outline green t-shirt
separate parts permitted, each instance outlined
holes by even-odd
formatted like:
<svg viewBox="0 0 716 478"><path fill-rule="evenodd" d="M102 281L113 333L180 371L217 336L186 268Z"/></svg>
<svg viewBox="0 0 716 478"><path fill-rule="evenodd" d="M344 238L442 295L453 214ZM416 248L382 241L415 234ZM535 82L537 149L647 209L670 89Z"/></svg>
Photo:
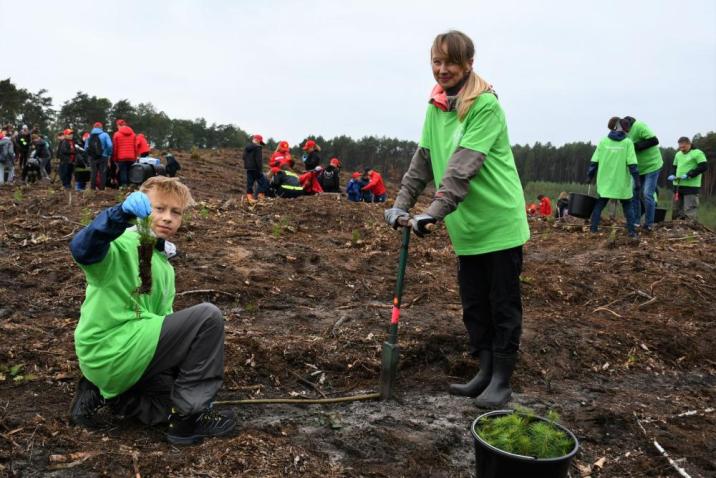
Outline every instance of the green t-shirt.
<svg viewBox="0 0 716 478"><path fill-rule="evenodd" d="M686 154L679 151L675 154L674 163L676 167L676 176L679 177L687 173L693 169L699 164L707 161L705 154L700 150L693 148L688 152ZM680 179L675 181L675 185L689 187L701 187L702 174L699 174L698 176L684 180Z"/></svg>
<svg viewBox="0 0 716 478"><path fill-rule="evenodd" d="M155 249L152 259L152 290L150 294L138 295L135 291L140 285L138 257L139 234L133 230L128 230L112 242L105 258L100 262L89 265L79 265L85 273L87 282L86 296L82 306L80 319L75 332L75 348L82 373L93 383L98 386L103 396L108 399L116 396L127 390L139 380L153 357L157 345L164 317L171 313L175 292L175 281L174 270L165 255Z"/></svg>
<svg viewBox="0 0 716 478"><path fill-rule="evenodd" d="M644 175L661 169L663 165L663 161L661 156L661 152L657 144L656 145L636 153L638 165L639 174ZM634 143L656 136L645 123L641 121L635 121L628 134L628 138Z"/></svg>
<svg viewBox="0 0 716 478"><path fill-rule="evenodd" d="M597 175L597 191L600 197L612 199L629 199L633 197L632 177L629 171L629 165L637 165L636 155L632 141L628 138L618 141L605 136L599 144L593 154L591 161L598 164Z"/></svg>
<svg viewBox="0 0 716 478"><path fill-rule="evenodd" d="M475 100L463 122L459 122L456 111L445 112L432 105L428 105L420 146L429 150L435 184L438 189L452 154L460 147L482 153L487 158L478 173L470 182L468 194L453 212L445 217L445 223L456 255L475 255L502 250L523 245L530 238L523 193L510 146L504 113L494 94L484 93Z"/></svg>

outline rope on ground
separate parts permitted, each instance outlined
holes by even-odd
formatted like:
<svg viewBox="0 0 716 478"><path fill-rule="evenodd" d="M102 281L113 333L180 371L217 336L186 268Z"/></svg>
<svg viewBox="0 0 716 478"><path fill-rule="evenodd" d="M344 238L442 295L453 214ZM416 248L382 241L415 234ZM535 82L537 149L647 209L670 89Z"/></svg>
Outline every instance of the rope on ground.
<svg viewBox="0 0 716 478"><path fill-rule="evenodd" d="M237 400L217 401L213 402L213 405L250 405L273 404L297 404L301 405L310 404L326 404L341 403L357 401L375 400L381 397L380 393L372 393L370 394L359 395L344 397L317 399L290 399L286 398L272 399L251 399Z"/></svg>

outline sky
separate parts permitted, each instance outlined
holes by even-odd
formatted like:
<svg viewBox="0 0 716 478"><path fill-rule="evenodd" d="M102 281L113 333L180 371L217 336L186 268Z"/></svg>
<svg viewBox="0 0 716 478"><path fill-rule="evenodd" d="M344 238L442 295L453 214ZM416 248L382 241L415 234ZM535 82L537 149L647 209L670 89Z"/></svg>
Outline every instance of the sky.
<svg viewBox="0 0 716 478"><path fill-rule="evenodd" d="M252 133L296 143L309 135L362 137L370 134L418 141L430 90L434 85L428 52L436 34L452 29L462 30L476 45L475 70L495 88L506 114L511 143L592 141L605 136L608 117L631 115L646 122L665 146L675 146L677 138L716 130L716 0L544 1L334 1L173 1L157 0L106 2L34 0L25 4L12 0L0 0L0 30L7 41L0 79L10 77L16 85L33 91L46 88L57 107L80 91L112 100L129 99L132 103L149 102L173 118L205 118L208 123L232 123ZM23 15L7 14L22 8Z"/></svg>

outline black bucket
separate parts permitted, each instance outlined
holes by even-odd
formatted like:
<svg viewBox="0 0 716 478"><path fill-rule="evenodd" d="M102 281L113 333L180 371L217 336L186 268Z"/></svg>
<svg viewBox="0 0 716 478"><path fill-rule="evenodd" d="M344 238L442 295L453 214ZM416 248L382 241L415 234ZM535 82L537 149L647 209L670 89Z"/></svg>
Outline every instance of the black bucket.
<svg viewBox="0 0 716 478"><path fill-rule="evenodd" d="M539 416L533 419L548 422L565 432L574 442L574 447L568 454L557 458L542 459L515 454L498 449L489 444L480 438L475 429L479 421L508 414L515 413L514 410L499 410L486 413L476 418L471 427L475 448L477 478L499 478L503 477L518 478L567 478L571 461L579 449L579 442L572 432L560 425Z"/></svg>
<svg viewBox="0 0 716 478"><path fill-rule="evenodd" d="M597 198L588 195L577 193L570 193L568 203L568 215L586 219L591 217L592 212L596 204Z"/></svg>
<svg viewBox="0 0 716 478"><path fill-rule="evenodd" d="M657 223L665 221L667 210L666 208L656 208L655 210L654 223Z"/></svg>
<svg viewBox="0 0 716 478"><path fill-rule="evenodd" d="M151 164L143 163L135 163L130 166L128 177L130 184L141 185L145 181L151 177L155 176L156 172L154 168Z"/></svg>

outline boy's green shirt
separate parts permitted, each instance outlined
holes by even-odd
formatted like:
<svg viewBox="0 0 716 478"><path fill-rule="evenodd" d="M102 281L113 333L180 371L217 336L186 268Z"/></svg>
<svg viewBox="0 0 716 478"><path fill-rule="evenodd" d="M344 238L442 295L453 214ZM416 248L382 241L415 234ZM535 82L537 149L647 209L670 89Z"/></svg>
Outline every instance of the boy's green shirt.
<svg viewBox="0 0 716 478"><path fill-rule="evenodd" d="M93 383L98 386L103 397L108 399L123 393L139 380L153 357L158 341L164 317L171 313L175 294L175 279L174 270L165 254L155 249L152 258L152 289L150 294L139 295L136 291L140 284L138 258L139 234L130 228L112 242L108 252L102 261L89 265L78 264L85 273L87 282L86 297L81 309L81 316L75 332L75 347L82 373Z"/></svg>
<svg viewBox="0 0 716 478"><path fill-rule="evenodd" d="M676 176L680 177L695 168L699 164L707 161L705 154L699 149L692 148L686 153L679 151L676 153L673 164L676 166ZM702 178L703 174L700 174L695 177L686 179L679 179L674 185L701 188Z"/></svg>

